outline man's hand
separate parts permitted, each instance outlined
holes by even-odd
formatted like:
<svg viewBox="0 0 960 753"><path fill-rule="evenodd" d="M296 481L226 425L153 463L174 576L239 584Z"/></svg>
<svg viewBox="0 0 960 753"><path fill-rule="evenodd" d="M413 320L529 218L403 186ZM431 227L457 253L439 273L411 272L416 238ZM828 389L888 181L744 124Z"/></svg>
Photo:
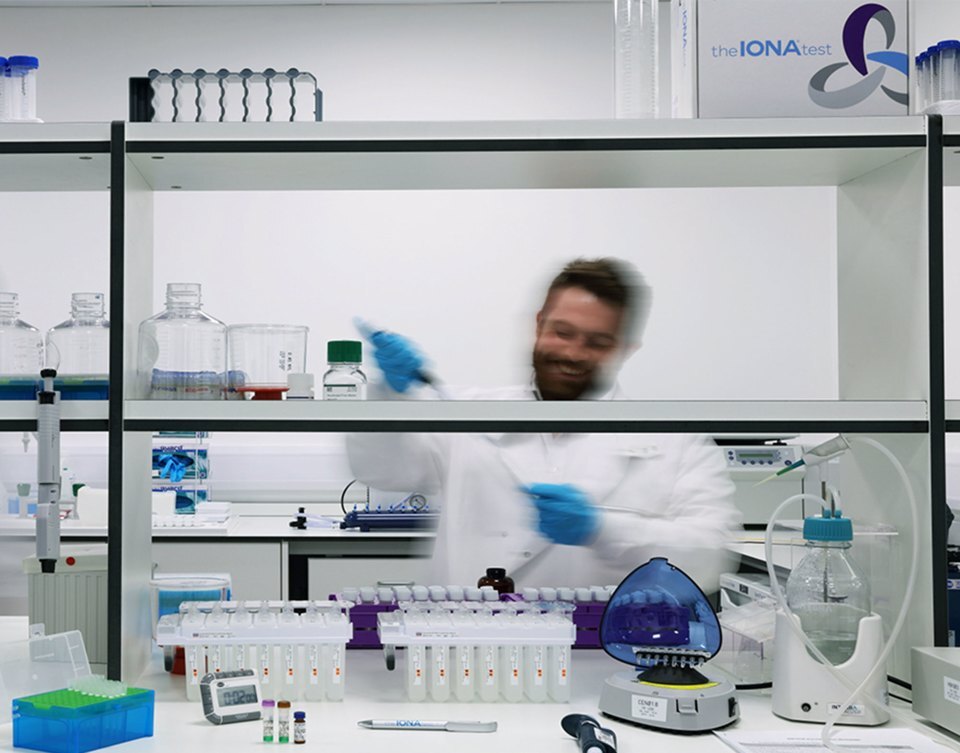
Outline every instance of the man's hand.
<svg viewBox="0 0 960 753"><path fill-rule="evenodd" d="M397 392L404 393L410 386L412 382L419 380L419 373L424 365L424 359L410 340L402 336L391 332L380 331L371 334L368 339L374 347L374 357L390 387Z"/></svg>
<svg viewBox="0 0 960 753"><path fill-rule="evenodd" d="M530 496L537 510L539 517L537 526L540 533L555 543L570 545L583 545L589 543L598 532L601 524L600 511L589 499L583 491L570 484L557 485L540 483L522 487L522 491Z"/></svg>

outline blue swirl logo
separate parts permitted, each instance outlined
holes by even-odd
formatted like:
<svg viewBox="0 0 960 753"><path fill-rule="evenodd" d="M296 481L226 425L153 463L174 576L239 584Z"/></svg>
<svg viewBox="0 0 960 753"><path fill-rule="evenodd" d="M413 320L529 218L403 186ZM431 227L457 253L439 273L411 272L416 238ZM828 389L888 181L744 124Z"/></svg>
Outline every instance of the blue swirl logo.
<svg viewBox="0 0 960 753"><path fill-rule="evenodd" d="M890 71L900 72L906 80L909 68L908 54L891 50L896 34L896 24L892 14L885 6L875 3L868 3L859 7L848 17L843 30L843 46L847 61L828 65L816 72L809 82L808 92L812 101L823 108L840 109L851 107L867 99L879 88L885 95L898 104L906 106L908 102L908 93L890 88L884 84L884 79ZM827 90L828 82L833 75L850 66L862 77L853 84L844 88L832 91ZM869 52L865 50L866 33L869 26L874 21L880 24L885 34L885 49ZM867 61L877 64L871 71Z"/></svg>

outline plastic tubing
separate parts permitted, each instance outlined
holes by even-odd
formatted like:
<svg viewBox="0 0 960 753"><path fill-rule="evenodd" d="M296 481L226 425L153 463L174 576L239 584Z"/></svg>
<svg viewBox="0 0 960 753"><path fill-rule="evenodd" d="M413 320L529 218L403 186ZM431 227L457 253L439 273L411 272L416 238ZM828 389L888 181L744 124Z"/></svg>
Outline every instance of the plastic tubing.
<svg viewBox="0 0 960 753"><path fill-rule="evenodd" d="M849 697L827 720L821 733L822 744L830 750L840 752L845 750L831 741L834 725L851 703L860 695L876 673L883 668L907 617L917 575L919 556L919 508L905 469L892 452L878 441L868 437L853 436L849 438L852 442L866 444L880 451L893 465L907 493L912 517L911 564L902 605L889 636L876 663L861 683L856 686L827 660L802 629L793 619L787 621L811 653L845 686L852 691ZM772 535L775 522L786 507L800 499L812 499L822 506L824 502L819 496L808 494L797 494L785 500L771 515L765 534L764 543L765 556L772 589L779 608L790 614L785 597L776 576L772 554ZM871 697L865 696L867 701L879 707L908 726L914 726L914 720L889 706L884 706ZM932 729L924 727L924 732L954 744L950 738Z"/></svg>

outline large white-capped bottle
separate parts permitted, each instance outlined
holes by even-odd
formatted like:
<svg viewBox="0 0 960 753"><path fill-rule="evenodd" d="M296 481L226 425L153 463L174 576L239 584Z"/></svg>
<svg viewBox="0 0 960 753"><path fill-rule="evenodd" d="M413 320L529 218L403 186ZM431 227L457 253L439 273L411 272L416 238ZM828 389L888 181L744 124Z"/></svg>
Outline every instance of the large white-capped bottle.
<svg viewBox="0 0 960 753"><path fill-rule="evenodd" d="M23 321L19 317L19 298L17 293L7 292L0 292L0 399L35 399L36 385L40 371L43 367L43 340L39 330Z"/></svg>
<svg viewBox="0 0 960 753"><path fill-rule="evenodd" d="M653 118L657 116L658 89L658 14L659 0L614 0L615 22L615 72L616 118Z"/></svg>
<svg viewBox="0 0 960 753"><path fill-rule="evenodd" d="M46 363L49 368L56 369L60 378L77 376L107 378L109 367L109 322L105 315L104 293L77 292L72 294L70 318L50 329L46 336Z"/></svg>
<svg viewBox="0 0 960 753"><path fill-rule="evenodd" d="M168 283L165 310L141 323L139 333L138 369L142 383L150 399L220 400L224 396L226 361L226 325L202 311L201 286L196 283Z"/></svg>

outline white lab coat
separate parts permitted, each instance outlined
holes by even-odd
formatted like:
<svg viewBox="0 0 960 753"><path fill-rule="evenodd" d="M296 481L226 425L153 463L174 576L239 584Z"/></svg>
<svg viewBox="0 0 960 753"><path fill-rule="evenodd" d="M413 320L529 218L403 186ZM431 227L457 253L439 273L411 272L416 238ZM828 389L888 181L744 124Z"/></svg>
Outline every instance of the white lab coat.
<svg viewBox="0 0 960 753"><path fill-rule="evenodd" d="M519 586L581 586L617 584L636 567L656 556L664 556L687 572L707 593L716 590L719 575L736 562L725 546L739 523L739 514L732 502L734 487L713 441L696 435L636 434L362 434L347 435L348 459L357 478L375 488L442 496L442 511L433 560L433 577L437 583L471 585L490 567L504 567ZM519 486L538 482L576 485L596 504L629 510L601 510L601 529L587 546L555 545L536 531L536 508ZM474 399L534 399L530 386L460 395ZM606 397L619 397L615 389Z"/></svg>

